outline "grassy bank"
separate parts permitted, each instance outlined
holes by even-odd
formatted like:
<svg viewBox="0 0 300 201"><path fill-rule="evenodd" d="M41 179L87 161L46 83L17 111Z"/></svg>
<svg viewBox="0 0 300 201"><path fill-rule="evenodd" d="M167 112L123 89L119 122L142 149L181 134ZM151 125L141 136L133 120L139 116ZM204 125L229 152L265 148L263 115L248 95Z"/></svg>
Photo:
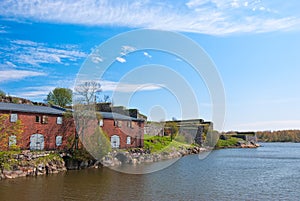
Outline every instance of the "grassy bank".
<svg viewBox="0 0 300 201"><path fill-rule="evenodd" d="M223 139L219 139L215 147L218 148L223 148L236 147L240 145L240 142L246 142L243 139L239 138L232 137L230 138L225 140Z"/></svg>
<svg viewBox="0 0 300 201"><path fill-rule="evenodd" d="M145 149L149 149L151 152L152 153L157 153L167 151L178 150L183 147L192 147L193 145L186 143L181 141L180 138L176 138L172 140L170 136L153 136L145 135L144 138L144 147Z"/></svg>

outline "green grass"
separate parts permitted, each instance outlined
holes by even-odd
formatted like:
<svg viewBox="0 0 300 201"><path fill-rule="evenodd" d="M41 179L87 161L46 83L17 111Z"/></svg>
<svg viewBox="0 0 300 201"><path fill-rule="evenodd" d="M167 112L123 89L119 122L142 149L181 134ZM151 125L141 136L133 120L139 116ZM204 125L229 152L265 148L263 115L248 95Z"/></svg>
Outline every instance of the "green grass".
<svg viewBox="0 0 300 201"><path fill-rule="evenodd" d="M144 135L144 148L148 149L152 152L150 153L157 153L167 151L177 150L181 148L182 147L190 147L191 145L186 143L177 141L176 139L171 141L171 137L167 136L162 136L164 137L158 136L154 136Z"/></svg>
<svg viewBox="0 0 300 201"><path fill-rule="evenodd" d="M217 148L230 147L237 146L239 141L244 141L243 139L239 138L232 137L226 140L223 140L219 139L216 145Z"/></svg>

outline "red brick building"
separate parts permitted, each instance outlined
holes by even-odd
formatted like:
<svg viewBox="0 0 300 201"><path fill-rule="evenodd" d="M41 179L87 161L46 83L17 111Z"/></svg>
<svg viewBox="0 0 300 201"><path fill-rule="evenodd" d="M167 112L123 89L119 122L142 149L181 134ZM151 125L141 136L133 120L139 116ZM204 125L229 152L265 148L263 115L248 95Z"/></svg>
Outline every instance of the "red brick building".
<svg viewBox="0 0 300 201"><path fill-rule="evenodd" d="M22 104L4 103L0 102L0 114L9 114L9 124L13 124L19 119L25 127L20 139L15 142L21 149L42 150L60 150L70 148L70 140L75 137L76 132L75 127L74 120L72 117L68 118L64 117L64 111L60 109L46 106L38 106L26 104ZM126 148L143 147L144 131L144 120L129 116L112 112L100 112L101 119L99 121L99 125L108 137L113 148Z"/></svg>
<svg viewBox="0 0 300 201"><path fill-rule="evenodd" d="M123 149L126 148L143 147L144 143L143 144L144 134L144 120L112 112L100 112L100 116L103 118L99 120L99 125L109 138L112 148L119 148Z"/></svg>
<svg viewBox="0 0 300 201"><path fill-rule="evenodd" d="M4 103L0 102L0 114L9 114L9 123L14 124L18 119L22 122L24 126L23 132L20 139L15 142L21 149L42 150L67 149L68 138L75 136L75 127L72 118L64 118L62 110L44 106L38 106L26 104L22 104Z"/></svg>

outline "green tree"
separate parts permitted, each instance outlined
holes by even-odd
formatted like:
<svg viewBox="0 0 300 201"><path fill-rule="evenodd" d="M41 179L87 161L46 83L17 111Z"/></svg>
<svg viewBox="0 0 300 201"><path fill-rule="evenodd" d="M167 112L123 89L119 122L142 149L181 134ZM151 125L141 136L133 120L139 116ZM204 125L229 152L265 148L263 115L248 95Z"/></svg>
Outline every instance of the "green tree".
<svg viewBox="0 0 300 201"><path fill-rule="evenodd" d="M179 130L178 126L176 122L166 122L165 126L164 130L165 128L165 133L169 131L170 132L171 140L175 138L177 135Z"/></svg>
<svg viewBox="0 0 300 201"><path fill-rule="evenodd" d="M0 90L0 97L5 97L6 95L6 93L4 91Z"/></svg>
<svg viewBox="0 0 300 201"><path fill-rule="evenodd" d="M98 127L96 127L95 131L92 135L87 138L85 143L85 147L89 152L95 159L100 160L103 156L107 155L108 152L111 151L111 146L110 141L105 133Z"/></svg>
<svg viewBox="0 0 300 201"><path fill-rule="evenodd" d="M86 105L95 104L97 101L97 99L100 93L101 91L102 93L101 84L95 81L87 81L75 87L75 95L74 93L75 98L75 102L78 104L88 104Z"/></svg>
<svg viewBox="0 0 300 201"><path fill-rule="evenodd" d="M67 88L56 88L52 91L48 93L46 101L50 104L53 105L58 105L62 107L66 107L64 106L69 105L72 103L72 90Z"/></svg>

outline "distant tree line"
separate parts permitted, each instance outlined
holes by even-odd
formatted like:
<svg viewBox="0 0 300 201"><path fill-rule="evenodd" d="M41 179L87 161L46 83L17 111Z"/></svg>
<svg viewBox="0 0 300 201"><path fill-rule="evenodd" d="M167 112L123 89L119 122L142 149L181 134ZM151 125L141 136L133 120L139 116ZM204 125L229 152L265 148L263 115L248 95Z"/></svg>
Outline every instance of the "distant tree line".
<svg viewBox="0 0 300 201"><path fill-rule="evenodd" d="M262 131L256 132L257 137L260 142L300 142L300 130L282 130L280 131Z"/></svg>

